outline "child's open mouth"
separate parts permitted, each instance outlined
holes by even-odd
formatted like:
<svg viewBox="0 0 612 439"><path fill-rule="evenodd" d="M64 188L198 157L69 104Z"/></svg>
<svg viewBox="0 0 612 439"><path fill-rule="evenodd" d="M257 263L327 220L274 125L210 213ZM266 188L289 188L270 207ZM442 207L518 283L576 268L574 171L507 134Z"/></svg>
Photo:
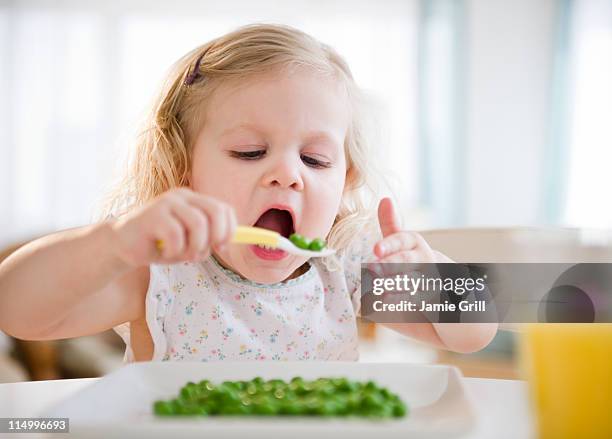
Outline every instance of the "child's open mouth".
<svg viewBox="0 0 612 439"><path fill-rule="evenodd" d="M292 215L289 211L281 209L273 208L264 212L253 226L275 231L287 238L293 233L295 232ZM250 247L255 255L262 259L269 260L279 260L288 255L285 251L268 247L259 245L251 245Z"/></svg>

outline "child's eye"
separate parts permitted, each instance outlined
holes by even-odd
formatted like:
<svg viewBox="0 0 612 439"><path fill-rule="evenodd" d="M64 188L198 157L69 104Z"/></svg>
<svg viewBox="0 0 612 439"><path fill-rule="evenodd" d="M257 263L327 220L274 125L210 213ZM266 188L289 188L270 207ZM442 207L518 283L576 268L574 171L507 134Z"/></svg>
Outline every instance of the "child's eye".
<svg viewBox="0 0 612 439"><path fill-rule="evenodd" d="M234 157L241 159L248 160L255 160L260 158L264 156L266 152L265 150L256 150L254 151L230 151L231 156Z"/></svg>
<svg viewBox="0 0 612 439"><path fill-rule="evenodd" d="M301 158L304 163L309 166L315 168L329 168L332 164L329 162L322 161L306 155L301 155Z"/></svg>

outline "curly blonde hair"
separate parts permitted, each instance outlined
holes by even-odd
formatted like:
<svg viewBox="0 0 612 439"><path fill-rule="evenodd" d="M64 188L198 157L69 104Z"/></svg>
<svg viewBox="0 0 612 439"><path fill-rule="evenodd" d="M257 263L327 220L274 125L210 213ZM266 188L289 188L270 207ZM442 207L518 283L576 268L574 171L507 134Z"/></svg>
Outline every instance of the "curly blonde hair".
<svg viewBox="0 0 612 439"><path fill-rule="evenodd" d="M333 49L301 31L284 25L254 24L242 27L192 50L174 64L138 139L128 171L114 190L109 193L102 211L103 217L118 216L146 203L169 189L188 185L194 141L202 126L204 109L216 87L229 80L244 79L284 68L305 67L323 75L329 75L344 84L350 103L352 117L344 144L347 164L346 184L337 217L327 238L330 247L342 251L373 220L375 187L373 175L377 173L372 167L368 151L368 142L364 130L364 96L356 85L348 65ZM338 266L333 263L328 268Z"/></svg>

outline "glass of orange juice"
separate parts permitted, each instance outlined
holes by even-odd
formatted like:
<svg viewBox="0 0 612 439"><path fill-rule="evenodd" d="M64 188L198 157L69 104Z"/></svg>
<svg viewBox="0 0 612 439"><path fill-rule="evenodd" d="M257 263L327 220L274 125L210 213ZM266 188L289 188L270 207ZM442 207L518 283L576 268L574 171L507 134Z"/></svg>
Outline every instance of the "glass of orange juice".
<svg viewBox="0 0 612 439"><path fill-rule="evenodd" d="M539 323L525 325L521 338L520 349L522 370L528 381L537 425L538 437L542 439L585 438L612 438L612 324L576 323Z"/></svg>

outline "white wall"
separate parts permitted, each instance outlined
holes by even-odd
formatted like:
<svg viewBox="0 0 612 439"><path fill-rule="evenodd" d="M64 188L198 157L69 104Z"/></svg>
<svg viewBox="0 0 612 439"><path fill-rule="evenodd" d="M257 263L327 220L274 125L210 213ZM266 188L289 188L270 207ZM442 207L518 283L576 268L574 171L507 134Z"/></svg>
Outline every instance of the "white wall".
<svg viewBox="0 0 612 439"><path fill-rule="evenodd" d="M467 151L468 157L466 223L470 225L496 225L537 224L539 220L542 184L544 176L543 154L547 139L554 29L553 22L555 13L553 0L468 0L468 54Z"/></svg>

